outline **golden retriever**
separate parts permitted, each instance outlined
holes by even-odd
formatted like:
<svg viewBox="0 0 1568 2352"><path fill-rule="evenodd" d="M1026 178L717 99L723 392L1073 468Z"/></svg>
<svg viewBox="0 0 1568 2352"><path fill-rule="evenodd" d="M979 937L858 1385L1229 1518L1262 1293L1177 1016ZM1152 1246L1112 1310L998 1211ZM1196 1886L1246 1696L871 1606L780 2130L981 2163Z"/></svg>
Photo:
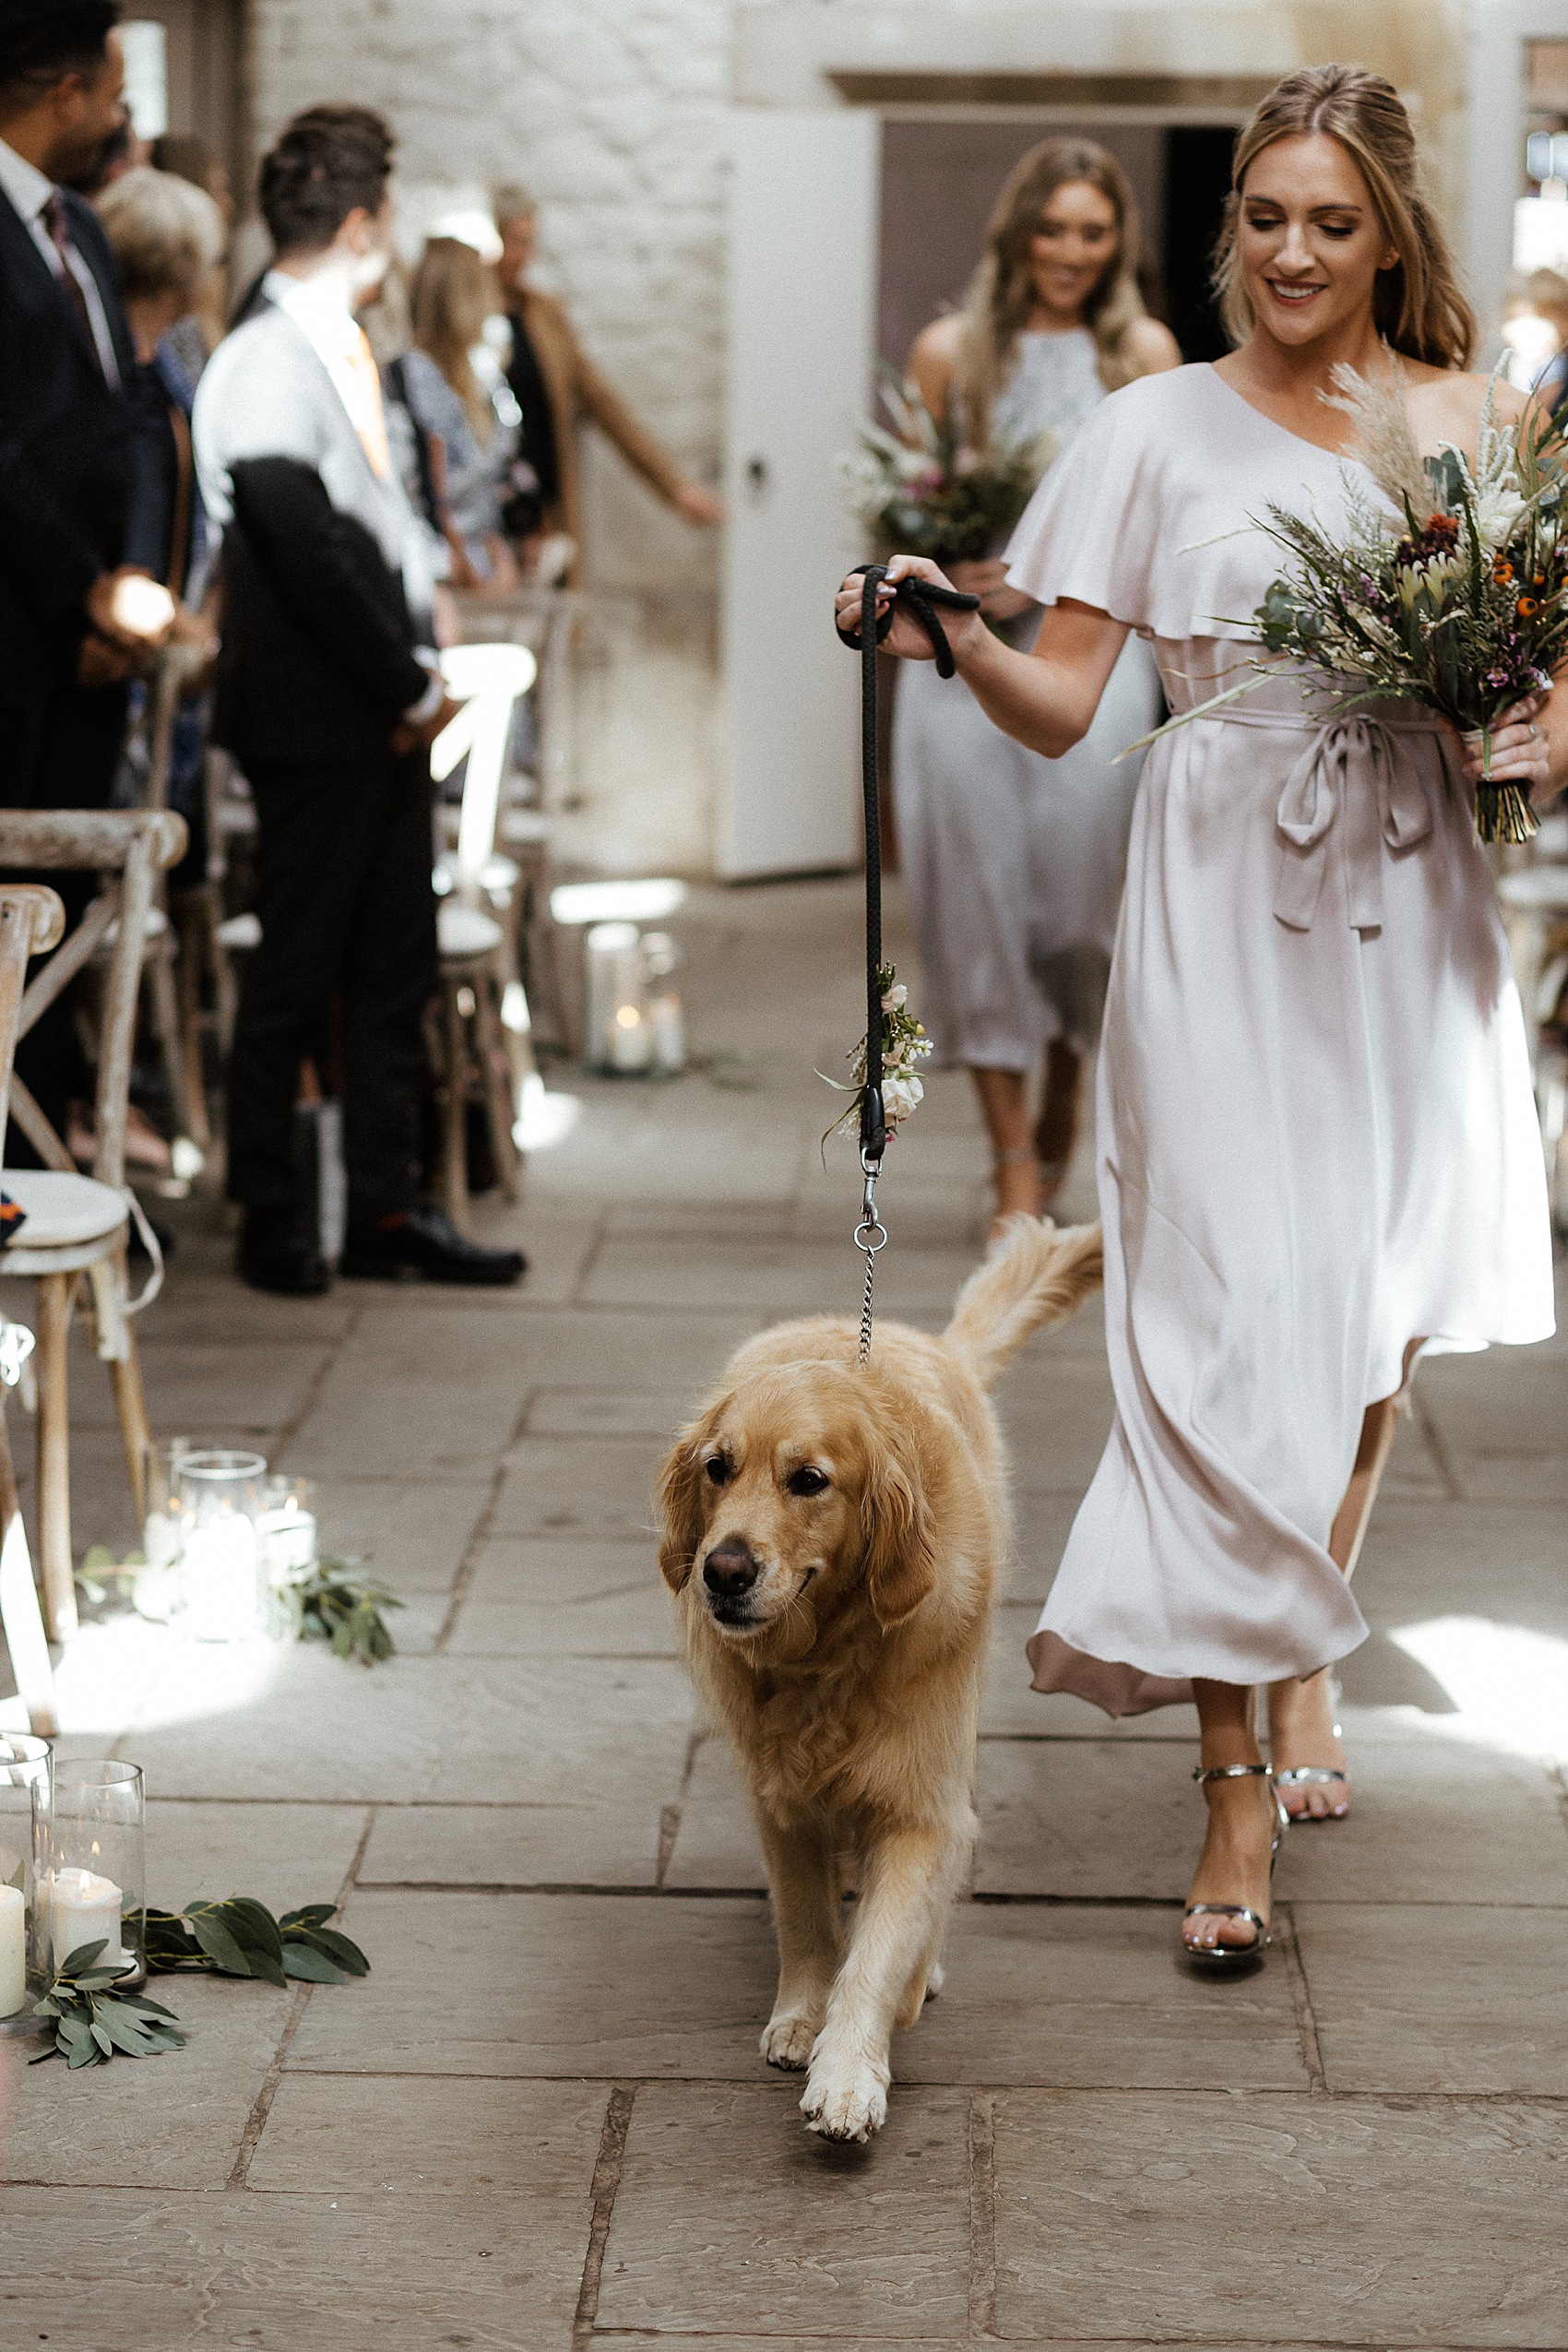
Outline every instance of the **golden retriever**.
<svg viewBox="0 0 1568 2352"><path fill-rule="evenodd" d="M891 2030L911 2026L941 1980L939 1955L948 1912L966 1873L978 1825L971 1798L990 1613L1011 1539L1004 1450L986 1390L1033 1330L1068 1318L1101 1281L1100 1231L1016 1216L963 1290L941 1338L896 1324L878 1324L869 1366L858 1364L858 1328L850 1319L806 1319L766 1331L739 1350L699 1419L679 1434L660 1477L660 1572L674 1595L693 1678L743 1772L766 1861L779 1953L778 1993L760 2047L771 2065L810 2070L801 2107L811 2129L833 2140L864 2141L885 2120ZM847 1944L841 1914L845 1884L859 1889Z"/></svg>

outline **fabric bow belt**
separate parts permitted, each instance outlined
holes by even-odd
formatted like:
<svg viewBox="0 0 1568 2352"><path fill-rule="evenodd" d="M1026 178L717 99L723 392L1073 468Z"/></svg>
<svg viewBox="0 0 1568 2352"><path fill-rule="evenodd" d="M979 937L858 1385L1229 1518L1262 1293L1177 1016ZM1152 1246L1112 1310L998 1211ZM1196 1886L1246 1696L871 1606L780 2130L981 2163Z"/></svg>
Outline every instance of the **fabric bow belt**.
<svg viewBox="0 0 1568 2352"><path fill-rule="evenodd" d="M1330 836L1338 826L1347 879L1349 927L1359 930L1380 928L1384 921L1384 852L1406 850L1431 835L1433 820L1428 789L1403 737L1444 735L1443 722L1434 712L1393 716L1362 710L1320 721L1301 713L1264 712L1233 707L1211 715L1223 722L1307 731L1312 737L1283 787L1276 810L1281 858L1273 910L1278 921L1294 930L1310 931L1317 914L1327 866Z"/></svg>

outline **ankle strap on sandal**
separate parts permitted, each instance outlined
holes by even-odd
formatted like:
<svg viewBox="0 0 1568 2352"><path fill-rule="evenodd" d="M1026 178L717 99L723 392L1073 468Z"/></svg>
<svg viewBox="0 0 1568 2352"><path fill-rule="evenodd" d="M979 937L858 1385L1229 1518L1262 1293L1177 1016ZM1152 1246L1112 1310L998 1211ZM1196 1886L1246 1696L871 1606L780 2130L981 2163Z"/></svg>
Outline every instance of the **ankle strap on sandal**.
<svg viewBox="0 0 1568 2352"><path fill-rule="evenodd" d="M1255 1764L1241 1764L1220 1767L1193 1767L1193 1777L1200 1786L1224 1779L1250 1776L1272 1777L1270 1765L1260 1763Z"/></svg>

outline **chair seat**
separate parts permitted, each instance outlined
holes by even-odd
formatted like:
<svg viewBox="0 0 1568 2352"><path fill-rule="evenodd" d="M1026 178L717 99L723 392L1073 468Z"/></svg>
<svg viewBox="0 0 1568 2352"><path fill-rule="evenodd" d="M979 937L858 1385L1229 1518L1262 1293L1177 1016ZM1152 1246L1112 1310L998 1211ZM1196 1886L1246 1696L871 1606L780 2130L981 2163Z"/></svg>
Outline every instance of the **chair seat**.
<svg viewBox="0 0 1568 2352"><path fill-rule="evenodd" d="M0 1170L0 1186L23 1211L26 1218L12 1247L0 1255L0 1270L38 1271L36 1267L22 1265L21 1261L43 1250L75 1250L114 1235L125 1225L129 1212L123 1195L112 1188L84 1176L53 1170Z"/></svg>
<svg viewBox="0 0 1568 2352"><path fill-rule="evenodd" d="M216 937L220 944L232 952L253 951L261 942L262 929L259 918L254 911L246 911L227 920L216 927Z"/></svg>
<svg viewBox="0 0 1568 2352"><path fill-rule="evenodd" d="M486 956L501 945L503 938L502 927L484 912L452 899L444 899L437 906L437 933L440 955L448 960L465 960Z"/></svg>

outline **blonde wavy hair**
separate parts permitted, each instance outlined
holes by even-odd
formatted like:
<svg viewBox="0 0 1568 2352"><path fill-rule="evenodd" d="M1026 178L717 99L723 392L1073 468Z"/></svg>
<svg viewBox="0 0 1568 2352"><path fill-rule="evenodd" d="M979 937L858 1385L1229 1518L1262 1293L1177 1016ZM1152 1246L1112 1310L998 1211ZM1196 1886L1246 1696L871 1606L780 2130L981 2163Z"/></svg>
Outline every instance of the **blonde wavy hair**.
<svg viewBox="0 0 1568 2352"><path fill-rule="evenodd" d="M496 422L494 410L474 374L469 352L481 339L485 318L500 306L493 269L473 246L456 237L437 236L427 241L413 280L410 298L412 339L436 364L451 387L459 394L481 445L487 444Z"/></svg>
<svg viewBox="0 0 1568 2352"><path fill-rule="evenodd" d="M1238 137L1232 166L1232 186L1215 257L1213 284L1223 324L1233 344L1244 343L1254 328L1254 314L1242 284L1238 248L1241 200L1246 172L1261 152L1283 137L1317 134L1333 137L1357 162L1398 262L1377 277L1373 299L1374 322L1394 350L1441 368L1465 369L1473 356L1477 329L1443 227L1420 191L1416 140L1406 109L1389 80L1360 66L1329 65L1301 69L1282 79L1258 106Z"/></svg>
<svg viewBox="0 0 1568 2352"><path fill-rule="evenodd" d="M1022 157L1003 186L988 226L986 253L967 291L955 390L966 439L978 449L987 446L995 400L1016 364L1017 339L1037 302L1030 246L1049 201L1059 186L1086 182L1106 196L1116 212L1116 248L1084 306L1083 322L1096 342L1099 376L1107 390L1116 389L1144 372L1127 349L1129 329L1147 314L1136 283L1140 225L1130 184L1119 161L1103 147L1084 138L1054 137L1037 145Z"/></svg>

